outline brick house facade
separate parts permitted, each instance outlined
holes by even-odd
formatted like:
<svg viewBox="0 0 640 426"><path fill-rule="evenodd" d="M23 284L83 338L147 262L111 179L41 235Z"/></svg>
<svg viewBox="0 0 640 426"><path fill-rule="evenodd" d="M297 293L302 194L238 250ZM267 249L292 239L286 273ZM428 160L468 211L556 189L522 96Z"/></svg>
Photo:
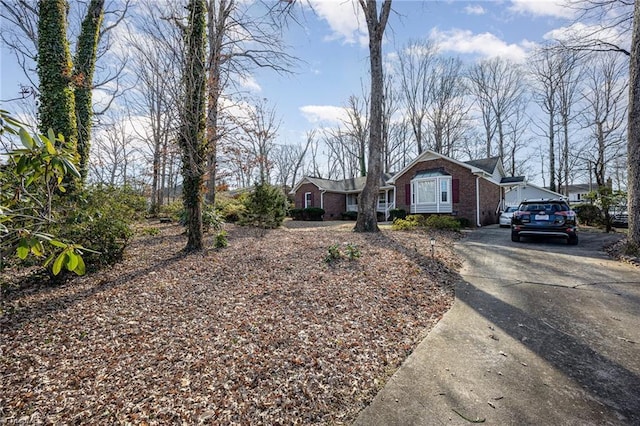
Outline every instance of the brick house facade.
<svg viewBox="0 0 640 426"><path fill-rule="evenodd" d="M388 217L390 209L403 209L409 214L446 214L465 219L473 226L482 226L497 223L499 212L504 196L504 188L518 182L525 178L505 178L501 162L498 157L462 162L431 151L425 151L398 173L385 175L381 184L381 193L378 211ZM294 195L295 208L320 207L325 210L324 220L339 219L346 210L358 209L354 204L357 196L364 186L364 177L340 181L306 177L290 192Z"/></svg>

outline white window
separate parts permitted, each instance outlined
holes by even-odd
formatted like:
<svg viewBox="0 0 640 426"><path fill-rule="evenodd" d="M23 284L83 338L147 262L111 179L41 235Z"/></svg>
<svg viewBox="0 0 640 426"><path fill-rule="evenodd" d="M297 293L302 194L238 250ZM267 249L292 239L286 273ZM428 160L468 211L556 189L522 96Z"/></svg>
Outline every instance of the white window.
<svg viewBox="0 0 640 426"><path fill-rule="evenodd" d="M443 203L449 203L450 201L450 189L449 187L450 179L448 179L440 178L440 202Z"/></svg>
<svg viewBox="0 0 640 426"><path fill-rule="evenodd" d="M310 192L306 192L305 194L304 203L304 207L307 208L312 207L312 193Z"/></svg>
<svg viewBox="0 0 640 426"><path fill-rule="evenodd" d="M452 177L437 171L435 172L425 172L418 176L412 180L411 191L412 189L412 196L411 213L451 213L452 209Z"/></svg>
<svg viewBox="0 0 640 426"><path fill-rule="evenodd" d="M425 180L422 180L415 182L415 189L416 197L415 202L418 204L425 204L436 203L436 179L429 179Z"/></svg>

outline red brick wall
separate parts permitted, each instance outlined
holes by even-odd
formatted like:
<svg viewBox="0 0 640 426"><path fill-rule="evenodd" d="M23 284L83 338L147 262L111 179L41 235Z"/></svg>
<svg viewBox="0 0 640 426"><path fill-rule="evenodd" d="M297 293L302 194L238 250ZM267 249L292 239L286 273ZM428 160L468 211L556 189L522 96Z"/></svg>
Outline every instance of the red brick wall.
<svg viewBox="0 0 640 426"><path fill-rule="evenodd" d="M481 178L479 181L480 183L480 223L484 226L497 223L498 221L498 217L496 210L501 199L500 187L491 182Z"/></svg>
<svg viewBox="0 0 640 426"><path fill-rule="evenodd" d="M312 205L309 207L323 207L325 211L324 218L326 220L340 219L342 213L346 211L346 194L330 193L326 193L322 195L320 190L313 184L309 183L305 183L296 191L294 199L296 208L305 208L305 193L310 192L312 193ZM320 205L323 200L323 206ZM321 201L321 196L324 199Z"/></svg>
<svg viewBox="0 0 640 426"><path fill-rule="evenodd" d="M346 195L337 193L328 193L328 192L324 194L324 207L325 212L324 216L324 220L335 220L340 219L342 214L346 211Z"/></svg>
<svg viewBox="0 0 640 426"><path fill-rule="evenodd" d="M318 188L313 184L309 183L305 183L299 187L295 194L295 208L316 207L320 207L321 200L320 196L320 192ZM312 193L312 205L308 206L305 206L305 193L310 192Z"/></svg>
<svg viewBox="0 0 640 426"><path fill-rule="evenodd" d="M396 208L403 209L410 213L410 200L406 200L407 186L418 171L441 168L455 179L459 179L459 191L458 202L451 205L456 216L468 219L472 226L476 226L476 177L467 168L443 159L436 159L418 163L396 180ZM481 199L480 214L480 220L482 225L498 222L495 213L495 209L500 199L500 187L484 179L480 179L480 195Z"/></svg>

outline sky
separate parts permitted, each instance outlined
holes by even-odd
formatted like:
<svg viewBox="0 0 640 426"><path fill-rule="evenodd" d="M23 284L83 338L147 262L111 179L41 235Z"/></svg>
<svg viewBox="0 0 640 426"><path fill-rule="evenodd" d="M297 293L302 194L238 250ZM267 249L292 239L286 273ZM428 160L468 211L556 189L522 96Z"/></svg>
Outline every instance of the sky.
<svg viewBox="0 0 640 426"><path fill-rule="evenodd" d="M298 4L298 24L292 23L284 30L285 43L291 47L288 53L299 58L300 62L291 74L280 75L270 70L257 70L245 86L254 96L268 99L270 105L274 105L281 120L278 143L301 144L308 129L338 125L349 96L362 94L362 86L368 86L369 59L366 25L357 4L350 0L306 0ZM420 1L394 0L383 46L384 61L393 62L394 53L410 40L431 39L437 43L443 55L456 56L468 63L497 56L501 56L519 62L525 61L527 55L534 47L551 39L570 25L581 30L585 25L576 22L576 11L565 7L569 0ZM28 83L5 45L0 48L0 109L11 109L16 104L5 101L19 96L20 85Z"/></svg>
<svg viewBox="0 0 640 426"><path fill-rule="evenodd" d="M353 4L342 1L319 0L313 2L316 14L307 13L301 27L291 27L285 38L298 57L304 61L295 74L285 77L264 71L256 73L255 82L258 93L276 104L282 119L281 136L293 142L301 137L300 132L321 125L331 125L337 122L350 95L361 95L361 84L368 85L368 42L364 20L355 18ZM428 39L436 41L444 55L458 56L467 63L497 56L505 57L519 62L524 61L528 52L537 44L545 42L557 30L572 23L572 14L554 1L409 1L395 0L392 5L394 11L390 17L383 47L384 61L392 61L394 52L411 40Z"/></svg>

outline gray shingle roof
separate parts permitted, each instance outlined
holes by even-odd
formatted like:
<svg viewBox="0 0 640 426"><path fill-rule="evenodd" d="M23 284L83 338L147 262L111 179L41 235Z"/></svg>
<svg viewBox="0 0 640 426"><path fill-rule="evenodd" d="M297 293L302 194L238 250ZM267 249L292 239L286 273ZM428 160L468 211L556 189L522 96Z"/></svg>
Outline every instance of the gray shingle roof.
<svg viewBox="0 0 640 426"><path fill-rule="evenodd" d="M465 162L465 163L477 168L484 170L488 173L492 174L497 166L499 161L500 161L500 157L492 157L490 158L471 160Z"/></svg>
<svg viewBox="0 0 640 426"><path fill-rule="evenodd" d="M313 177L306 177L307 180L317 186L318 188L332 192L347 192L360 191L363 189L366 182L366 177L358 177L341 180L332 180ZM380 187L387 187L386 181L394 175L389 173L384 173L381 178Z"/></svg>

